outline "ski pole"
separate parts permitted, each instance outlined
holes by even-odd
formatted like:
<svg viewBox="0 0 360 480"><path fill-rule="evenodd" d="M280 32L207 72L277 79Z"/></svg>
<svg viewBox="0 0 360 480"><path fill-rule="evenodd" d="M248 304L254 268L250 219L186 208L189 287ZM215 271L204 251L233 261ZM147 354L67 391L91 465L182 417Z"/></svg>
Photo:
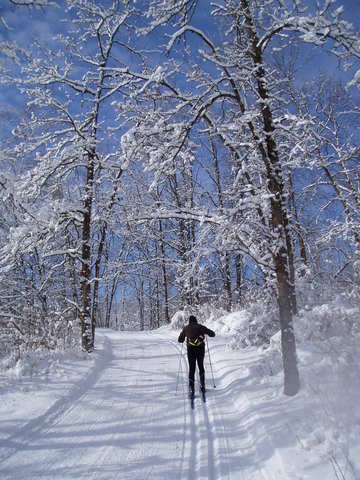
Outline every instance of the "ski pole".
<svg viewBox="0 0 360 480"><path fill-rule="evenodd" d="M213 371L211 359L210 352L209 348L208 343L207 337L204 338L206 338L206 342L207 348L209 359L210 367L212 375L213 385L214 388L216 388L216 384L215 383Z"/></svg>
<svg viewBox="0 0 360 480"><path fill-rule="evenodd" d="M177 376L176 389L175 394L177 394L179 379L180 372L182 364L181 366L182 357L183 345L183 344L182 342L181 351L179 357L179 363Z"/></svg>

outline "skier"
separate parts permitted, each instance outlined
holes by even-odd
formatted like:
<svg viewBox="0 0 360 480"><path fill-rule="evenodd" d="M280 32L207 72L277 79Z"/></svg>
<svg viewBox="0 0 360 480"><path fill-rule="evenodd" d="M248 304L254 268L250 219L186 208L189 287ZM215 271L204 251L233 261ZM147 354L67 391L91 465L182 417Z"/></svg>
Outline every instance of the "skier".
<svg viewBox="0 0 360 480"><path fill-rule="evenodd" d="M205 345L204 341L206 335L213 337L215 336L215 332L198 323L195 316L191 315L189 318L189 323L182 330L178 338L178 342L183 343L186 337L187 349L187 353L189 365L189 391L192 398L194 397L194 391L195 387L194 380L196 365L196 361L199 369L201 389L202 393L205 394L205 372L204 367Z"/></svg>

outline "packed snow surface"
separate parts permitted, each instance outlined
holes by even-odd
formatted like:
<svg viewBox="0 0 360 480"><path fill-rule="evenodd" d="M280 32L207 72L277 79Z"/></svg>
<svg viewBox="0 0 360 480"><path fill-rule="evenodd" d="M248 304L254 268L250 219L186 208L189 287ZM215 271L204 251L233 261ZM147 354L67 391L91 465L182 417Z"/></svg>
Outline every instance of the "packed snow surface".
<svg viewBox="0 0 360 480"><path fill-rule="evenodd" d="M282 395L282 375L271 366L271 355L256 347L234 350L227 347L229 338L220 334L209 342L214 378L206 354L207 400L205 404L197 395L193 411L187 396L187 364L184 350L177 342L178 331L166 326L151 332L117 332L102 329L97 332L97 347L95 353L87 357L71 355L37 367L33 375L1 376L0 431L0 478L16 480L47 479L192 480L303 480L360 479L360 419L352 412L352 429L337 428L330 417L328 427L322 421L320 411L327 405L316 406L307 386L294 398Z"/></svg>

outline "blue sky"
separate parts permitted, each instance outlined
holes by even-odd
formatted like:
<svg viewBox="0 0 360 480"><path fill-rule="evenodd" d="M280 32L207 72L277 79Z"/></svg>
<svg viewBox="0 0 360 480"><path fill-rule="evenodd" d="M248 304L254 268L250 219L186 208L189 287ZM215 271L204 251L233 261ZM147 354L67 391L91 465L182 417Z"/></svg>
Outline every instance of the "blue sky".
<svg viewBox="0 0 360 480"><path fill-rule="evenodd" d="M6 21L10 29L6 30L2 24L0 30L0 41L10 41L15 40L20 46L29 47L34 40L38 40L41 44L51 47L54 43L53 36L65 30L66 26L62 21L64 14L64 2L58 0L59 8L38 8L16 7L7 0L0 0L0 14ZM318 52L311 52L311 55L304 55L304 62L301 73L304 82L320 73L327 72L332 76L342 76L343 72L339 70L335 59ZM0 87L0 121L4 108L13 115L23 109L23 103L14 90ZM334 5L344 5L344 13L343 18L353 23L358 28L360 24L360 0L337 0ZM200 6L193 21L210 34L212 33L212 22L207 20L210 0L200 0ZM158 40L155 32L150 41L154 46ZM195 37L189 34L188 41L195 41ZM347 75L348 79L354 72L354 68ZM308 54L311 47L303 49ZM111 3L111 0L102 0L106 2ZM137 5L142 5L140 0Z"/></svg>
<svg viewBox="0 0 360 480"><path fill-rule="evenodd" d="M63 32L66 25L60 21L64 15L63 8L29 9L12 7L7 0L0 0L0 16L3 16L11 29L7 31L3 26L0 30L0 40L16 40L20 46L28 47L35 39L49 47L53 42L53 36L58 33ZM314 54L311 59L309 57L303 67L303 79L311 78L321 72L329 72L332 74L341 76L341 70L339 71L334 60L330 61L328 56ZM16 120L17 112L19 119L22 115L24 105L20 97L16 94L14 89L6 88L0 86L0 111L10 111ZM360 19L360 0L344 0L336 3L336 5L344 4L344 18L352 22L357 27L359 27ZM206 13L209 0L201 0L203 7L195 19L203 28L211 33L211 23L206 20ZM10 121L0 129L0 135L6 134L12 126ZM152 38L153 46L156 42L156 33ZM5 116L0 116L0 121L6 118ZM192 41L191 34L187 40Z"/></svg>
<svg viewBox="0 0 360 480"><path fill-rule="evenodd" d="M57 0L58 8L38 8L16 7L7 0L0 0L0 16L5 19L11 30L7 31L1 24L0 33L0 39L5 40L15 39L22 45L28 45L35 38L41 41L48 41L52 39L53 34L61 31L63 27L61 20L64 15L64 1ZM359 27L360 23L360 0L335 0L335 6L344 5L344 11L343 18L353 23L355 27ZM199 0L200 6L196 15L196 21L200 21L206 31L207 25L206 18L209 7L210 0ZM141 5L141 1L138 1L138 5Z"/></svg>

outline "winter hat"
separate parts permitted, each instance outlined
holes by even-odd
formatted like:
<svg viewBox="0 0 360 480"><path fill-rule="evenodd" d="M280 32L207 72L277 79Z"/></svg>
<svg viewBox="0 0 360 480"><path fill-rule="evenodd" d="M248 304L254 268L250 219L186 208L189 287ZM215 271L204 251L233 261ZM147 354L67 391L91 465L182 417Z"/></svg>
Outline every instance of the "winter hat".
<svg viewBox="0 0 360 480"><path fill-rule="evenodd" d="M189 318L189 323L197 323L197 320L195 316L191 315Z"/></svg>

